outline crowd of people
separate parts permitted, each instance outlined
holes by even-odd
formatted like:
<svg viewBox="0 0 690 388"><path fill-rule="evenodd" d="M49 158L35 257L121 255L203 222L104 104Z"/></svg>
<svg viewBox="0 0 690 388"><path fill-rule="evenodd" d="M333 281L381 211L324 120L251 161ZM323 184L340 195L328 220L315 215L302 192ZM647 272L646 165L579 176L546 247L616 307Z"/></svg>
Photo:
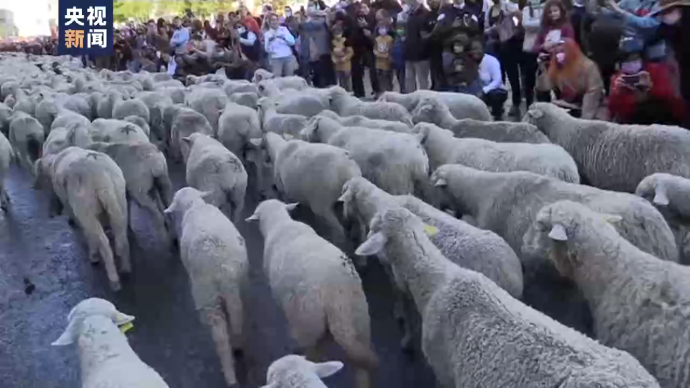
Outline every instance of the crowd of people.
<svg viewBox="0 0 690 388"><path fill-rule="evenodd" d="M551 101L570 110L571 114L585 118L611 120L624 123L688 125L690 100L690 0L549 0L545 2L538 0L459 0L403 0L403 5L394 0L343 0L331 7L318 0L309 0L306 8L273 10L270 5L264 5L262 14L256 18L243 6L237 11L219 15L213 20L201 20L190 15L174 18L170 24L165 19L151 20L145 25L130 24L115 31L115 57L90 58L96 67L135 71L166 71L176 76L199 75L223 68L230 79L249 79L257 68L266 68L278 76L301 75L317 88L338 84L358 97L365 97L365 69L369 70L370 89L374 96L393 89L396 83L402 93L423 89L469 93L483 98L496 118L505 118L503 108L509 97L512 103L508 116L520 117L523 97L528 107L533 101Z"/></svg>

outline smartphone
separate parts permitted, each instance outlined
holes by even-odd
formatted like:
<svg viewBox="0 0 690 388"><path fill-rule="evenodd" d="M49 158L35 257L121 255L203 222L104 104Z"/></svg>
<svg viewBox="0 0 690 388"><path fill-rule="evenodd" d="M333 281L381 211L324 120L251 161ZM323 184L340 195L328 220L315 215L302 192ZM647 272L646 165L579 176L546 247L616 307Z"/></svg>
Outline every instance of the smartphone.
<svg viewBox="0 0 690 388"><path fill-rule="evenodd" d="M517 17L513 16L512 19L513 22L515 26L518 26L519 25L519 21Z"/></svg>
<svg viewBox="0 0 690 388"><path fill-rule="evenodd" d="M634 74L636 75L622 75L621 77L622 81L628 85L634 86L634 85L638 84L640 80L640 75L638 74Z"/></svg>

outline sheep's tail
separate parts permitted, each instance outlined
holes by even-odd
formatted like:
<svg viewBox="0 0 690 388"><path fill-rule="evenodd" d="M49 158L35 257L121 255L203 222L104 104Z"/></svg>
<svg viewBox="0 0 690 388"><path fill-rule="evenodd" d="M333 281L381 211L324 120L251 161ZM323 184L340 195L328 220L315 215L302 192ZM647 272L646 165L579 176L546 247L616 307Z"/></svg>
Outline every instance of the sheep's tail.
<svg viewBox="0 0 690 388"><path fill-rule="evenodd" d="M640 228L625 228L623 235L628 235L624 237L629 241L637 241L634 245L643 250L663 260L679 262L679 250L673 233L671 229L661 213L651 205L645 202L642 206L634 206L634 221L640 223ZM629 235L634 230L635 235Z"/></svg>
<svg viewBox="0 0 690 388"><path fill-rule="evenodd" d="M40 158L42 153L42 143L38 140L32 135L27 136L27 150L32 162L34 162Z"/></svg>
<svg viewBox="0 0 690 388"><path fill-rule="evenodd" d="M225 177L219 180L221 188L227 202L230 206L230 211L227 215L231 216L233 222L238 222L239 218L244 206L244 198L247 186L247 174L240 160L235 157L231 157L220 165L219 175Z"/></svg>
<svg viewBox="0 0 690 388"><path fill-rule="evenodd" d="M353 278L343 279L328 287L324 305L328 329L334 340L344 351L348 359L357 367L369 370L377 368L379 361L371 346L370 318L367 302L361 284L352 261L343 253L341 258L345 263L346 271L348 267L351 274L344 273L340 275L344 277L352 276Z"/></svg>
<svg viewBox="0 0 690 388"><path fill-rule="evenodd" d="M103 174L101 177L101 189L96 190L96 197L102 208L105 212L112 229L116 233L124 231L126 237L126 230L128 223L127 202L124 178L121 178L121 187L108 175Z"/></svg>

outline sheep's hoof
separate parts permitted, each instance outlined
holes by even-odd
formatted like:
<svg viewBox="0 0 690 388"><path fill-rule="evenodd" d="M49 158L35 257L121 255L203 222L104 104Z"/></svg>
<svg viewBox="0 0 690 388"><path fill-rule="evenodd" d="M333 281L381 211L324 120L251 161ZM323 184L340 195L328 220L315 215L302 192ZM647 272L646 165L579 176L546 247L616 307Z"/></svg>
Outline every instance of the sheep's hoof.
<svg viewBox="0 0 690 388"><path fill-rule="evenodd" d="M121 285L119 281L110 281L110 287L113 292L117 292L121 290Z"/></svg>
<svg viewBox="0 0 690 388"><path fill-rule="evenodd" d="M69 219L68 217L68 224L70 227L74 228L76 227L76 223L75 220L70 217Z"/></svg>

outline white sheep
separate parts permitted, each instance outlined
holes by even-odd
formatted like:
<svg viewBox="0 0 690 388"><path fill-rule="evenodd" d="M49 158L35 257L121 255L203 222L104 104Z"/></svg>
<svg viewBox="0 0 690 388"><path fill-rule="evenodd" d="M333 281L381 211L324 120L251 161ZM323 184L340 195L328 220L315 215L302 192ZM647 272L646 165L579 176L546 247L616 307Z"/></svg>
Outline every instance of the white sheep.
<svg viewBox="0 0 690 388"><path fill-rule="evenodd" d="M411 93L405 94L394 92L386 92L381 95L378 100L397 103L405 107L409 112L413 112L416 108L430 101L435 101L444 105L452 116L457 119L471 119L483 121L492 121L492 117L486 104L480 99L475 96L470 94L447 92L439 92L427 90L418 90Z"/></svg>
<svg viewBox="0 0 690 388"><path fill-rule="evenodd" d="M420 123L415 126L420 142L425 149L429 158L429 164L432 170L444 164L460 164L487 171L499 172L518 171L528 171L562 180L566 182L579 183L579 176L576 163L570 155L560 146L552 144L500 143L482 139L470 138L459 139L454 137L451 131L442 129L432 124Z"/></svg>
<svg viewBox="0 0 690 388"><path fill-rule="evenodd" d="M690 132L683 128L657 125L648 126L634 125L622 125L608 122L573 118L564 110L552 104L544 103L535 103L530 108L522 120L535 125L550 138L553 143L558 144L567 150L576 161L583 177L589 184L600 188L633 193L640 182L647 176L659 172L690 178Z"/></svg>
<svg viewBox="0 0 690 388"><path fill-rule="evenodd" d="M13 112L11 108L3 103L0 103L0 130L5 136L9 136L9 131L10 119Z"/></svg>
<svg viewBox="0 0 690 388"><path fill-rule="evenodd" d="M180 255L189 277L194 304L202 322L206 324L210 330L227 384L232 388L237 382L234 367L233 351L241 350L243 345L242 331L244 319L244 310L241 296L248 280L248 264L246 246L243 238L232 223L215 207L204 202L205 194L187 186L176 193L171 205L165 212L173 216L179 241ZM205 136L200 134L192 136Z"/></svg>
<svg viewBox="0 0 690 388"><path fill-rule="evenodd" d="M258 82L258 89L259 93L263 96L267 96L266 90L273 90L277 89L282 91L289 90L294 90L301 91L310 87L305 79L298 76L287 76L285 77L274 78L268 79L264 79Z"/></svg>
<svg viewBox="0 0 690 388"><path fill-rule="evenodd" d="M133 116L128 116L123 119L123 121L128 122L134 124L140 128L141 129L142 129L145 135L150 138L151 132L150 127L146 121L142 118L140 116L132 115Z"/></svg>
<svg viewBox="0 0 690 388"><path fill-rule="evenodd" d="M13 147L15 156L23 167L28 171L32 171L33 164L40 158L45 137L43 126L34 118L23 112L14 112L10 127L9 140Z"/></svg>
<svg viewBox="0 0 690 388"><path fill-rule="evenodd" d="M181 140L190 136L194 133L201 133L209 136L213 136L214 132L212 127L205 116L190 108L181 107L177 109L173 116L170 132L170 142L169 146L173 159L177 161L187 161L190 150L189 145Z"/></svg>
<svg viewBox="0 0 690 388"><path fill-rule="evenodd" d="M104 214L113 232L115 243L115 250L121 261L120 272L127 273L131 272L129 245L127 230L128 220L127 215L126 184L122 172L115 162L106 154L74 147L68 147L56 155L49 155L38 163L49 172L54 192L69 216L77 222L83 232L88 244L90 261L96 264L99 253L105 265L111 289L117 292L121 287L118 274L110 244L99 218Z"/></svg>
<svg viewBox="0 0 690 388"><path fill-rule="evenodd" d="M195 88L186 97L185 104L191 108L205 116L211 125L215 134L218 130L219 122L219 118L228 101L227 95L223 91L216 89Z"/></svg>
<svg viewBox="0 0 690 388"><path fill-rule="evenodd" d="M186 180L188 185L206 193L205 197L208 202L222 210L235 222L239 222L244 203L248 177L245 169L239 159L219 142L203 133L194 133L188 137L181 139L190 149L188 158L186 160Z"/></svg>
<svg viewBox="0 0 690 388"><path fill-rule="evenodd" d="M448 108L442 103L435 99L431 99L422 101L413 112L413 121L416 123L425 122L430 123L451 131L455 137L462 138L470 137L473 138L479 138L499 142L534 143L551 143L547 136L539 130L536 126L526 123L516 123L504 121L495 122L478 120L469 118L463 119L457 119L452 116Z"/></svg>
<svg viewBox="0 0 690 388"><path fill-rule="evenodd" d="M257 93L251 92L237 92L232 94L228 97L228 101L231 102L248 107L252 109L257 109L259 97Z"/></svg>
<svg viewBox="0 0 690 388"><path fill-rule="evenodd" d="M267 97L263 97L258 101L259 111L259 116L261 120L263 132L273 132L279 134L287 134L295 137L299 136L300 131L305 128L308 121L307 117L301 115L295 114L278 113L276 110L276 103Z"/></svg>
<svg viewBox="0 0 690 388"><path fill-rule="evenodd" d="M592 313L596 338L605 345L629 352L658 379L659 385L665 388L684 388L690 386L690 285L687 280L690 275L690 268L672 262L662 261L640 250L621 237L609 222L616 222L578 203L567 201L561 201L542 208L535 218L534 225L524 237L524 250L550 258L560 274L576 282L588 303Z"/></svg>
<svg viewBox="0 0 690 388"><path fill-rule="evenodd" d="M424 223L404 208L393 208L377 214L371 222L368 239L356 250L359 255L376 255L391 266L397 283L409 290L422 319L422 350L442 387L466 387L479 385L489 387L604 387L608 388L631 387L659 388L658 383L634 358L627 353L605 347L579 333L556 322L516 300L482 274L457 266L444 257L425 235Z"/></svg>
<svg viewBox="0 0 690 388"><path fill-rule="evenodd" d="M304 357L299 355L286 355L275 361L269 366L267 373L267 384L260 388L327 388L321 380L334 374L340 370L344 365L338 361L332 361L320 363L316 363L308 360Z"/></svg>
<svg viewBox="0 0 690 388"><path fill-rule="evenodd" d="M523 269L525 287L523 293L524 300L529 304L584 332L589 330L586 306L573 284L561 281L553 266L543 257L533 257L520 254L523 236L539 210L544 206L560 200L577 201L599 212L621 216L623 220L617 227L622 236L639 248L654 255L663 260L678 261L678 252L673 233L660 213L645 200L630 194L607 191L581 185L568 183L527 172L494 173L477 170L459 165L447 165L439 167L432 175L431 183L440 189L446 199L459 214L471 216L476 222L477 227L492 231L503 237L520 257Z"/></svg>
<svg viewBox="0 0 690 388"><path fill-rule="evenodd" d="M92 142L88 127L80 123L73 124L68 127L59 127L52 130L51 131L43 145L42 152L42 157L44 157L57 154L66 148L71 146L75 146L83 148L87 148Z"/></svg>
<svg viewBox="0 0 690 388"><path fill-rule="evenodd" d="M394 132L407 133L412 133L413 129L407 124L395 121L379 120L370 119L359 115L342 117L330 110L326 110L319 113L319 116L327 117L338 122L343 126L351 126L371 128L378 129L382 129Z"/></svg>
<svg viewBox="0 0 690 388"><path fill-rule="evenodd" d="M122 94L114 90L108 90L105 95L101 97L97 104L97 117L104 119L111 119L112 117L114 107L116 102L125 100L125 96Z"/></svg>
<svg viewBox="0 0 690 388"><path fill-rule="evenodd" d="M218 121L218 127L217 138L223 145L235 155L244 161L244 150L251 138L259 138L262 136L261 123L257 111L245 106L233 103L228 103L225 107Z"/></svg>
<svg viewBox="0 0 690 388"><path fill-rule="evenodd" d="M457 219L410 195L392 196L380 189L364 178L354 178L344 184L343 194L338 200L343 203L343 211L346 218L356 220L360 226L368 227L375 214L389 208L403 207L412 212L428 225L427 233L432 242L446 258L458 265L482 273L516 298L521 298L523 289L522 268L517 255L505 241L493 232L482 230ZM405 289L400 289L396 296L396 308L399 318L403 320L405 335L401 343L403 349L409 349L412 337L412 318L409 311L403 311L406 305L400 293ZM363 242L367 238L362 238L359 242Z"/></svg>
<svg viewBox="0 0 690 388"><path fill-rule="evenodd" d="M257 85L251 82L244 80L226 80L223 85L223 89L228 97L231 98L234 94L239 93L254 93L259 95L259 91Z"/></svg>
<svg viewBox="0 0 690 388"><path fill-rule="evenodd" d="M259 68L254 73L252 80L253 83L257 84L264 80L268 79L272 79L275 78L275 75L269 71L265 69Z"/></svg>
<svg viewBox="0 0 690 388"><path fill-rule="evenodd" d="M7 211L10 202L10 198L5 187L5 180L9 172L10 162L15 157L13 148L8 139L0 131L0 210Z"/></svg>
<svg viewBox="0 0 690 388"><path fill-rule="evenodd" d="M88 148L106 154L114 160L120 168L125 179L128 200L132 200L149 213L155 221L159 236L168 240L169 236L163 212L170 204L172 197L172 186L168 174L167 163L164 156L155 145L148 143L93 143ZM132 219L130 211L128 217L131 226ZM128 212L131 208L131 203L128 203Z"/></svg>
<svg viewBox="0 0 690 388"><path fill-rule="evenodd" d="M318 95L307 92L295 92L289 91L279 95L269 97L274 101L277 113L296 114L308 117L313 117L321 112L330 108L329 101Z"/></svg>
<svg viewBox="0 0 690 388"><path fill-rule="evenodd" d="M118 142L139 143L148 143L149 139L145 132L138 125L125 121L113 119L100 119L100 118L93 121L90 126L90 132L92 139L96 142L109 142L114 143Z"/></svg>
<svg viewBox="0 0 690 388"><path fill-rule="evenodd" d="M655 173L642 180L638 186L635 193L651 202L663 214L670 226L676 236L676 240L680 253L680 262L686 264L690 264L690 179L685 178L665 173Z"/></svg>
<svg viewBox="0 0 690 388"><path fill-rule="evenodd" d="M357 162L364 177L385 191L393 195L414 194L423 198L427 190L429 171L429 162L426 153L415 136L408 134L398 133L377 129L354 127L344 127L335 121L325 117L318 116L311 118L309 124L301 133L302 139L313 143L323 143L342 148L348 151L350 157Z"/></svg>
<svg viewBox="0 0 690 388"><path fill-rule="evenodd" d="M249 157L260 169L263 164L271 164L273 171L273 181L279 192L292 201L298 202L309 207L315 215L325 222L331 241L341 248L346 246L345 232L334 211L334 206L341 194L343 184L350 179L362 175L359 167L346 150L325 144L312 144L299 140L293 140L287 141L279 135L269 132L261 139L252 139L253 153L258 155Z"/></svg>
<svg viewBox="0 0 690 388"><path fill-rule="evenodd" d="M258 221L264 240L264 269L274 298L282 309L287 319L292 337L298 345L315 359L319 356L319 345L329 334L344 351L348 360L356 369L356 388L366 388L370 386L370 373L378 366L378 359L371 347L370 320L367 302L360 279L350 259L343 252L321 237L309 225L293 220L287 212L297 204L287 205L277 200L268 200L259 204L254 213L246 221Z"/></svg>
<svg viewBox="0 0 690 388"><path fill-rule="evenodd" d="M82 301L71 310L68 317L68 326L64 333L51 345L62 346L77 343L81 367L81 388L100 388L104 387L119 388L169 388L158 373L141 360L130 346L124 333L127 329L125 325L131 325L134 317L119 312L112 303L99 298L91 298Z"/></svg>
<svg viewBox="0 0 690 388"><path fill-rule="evenodd" d="M144 102L138 99L129 99L131 100L119 101L115 101L112 114L112 118L121 120L129 116L137 116L141 118L148 124L150 121L150 115L148 107L144 103Z"/></svg>
<svg viewBox="0 0 690 388"><path fill-rule="evenodd" d="M410 113L401 105L396 103L379 101L375 102L365 102L355 97L351 96L343 89L339 87L333 87L330 92L332 109L341 116L346 116L361 115L371 119L377 119L393 121L398 121L406 124L412 127L412 121Z"/></svg>

